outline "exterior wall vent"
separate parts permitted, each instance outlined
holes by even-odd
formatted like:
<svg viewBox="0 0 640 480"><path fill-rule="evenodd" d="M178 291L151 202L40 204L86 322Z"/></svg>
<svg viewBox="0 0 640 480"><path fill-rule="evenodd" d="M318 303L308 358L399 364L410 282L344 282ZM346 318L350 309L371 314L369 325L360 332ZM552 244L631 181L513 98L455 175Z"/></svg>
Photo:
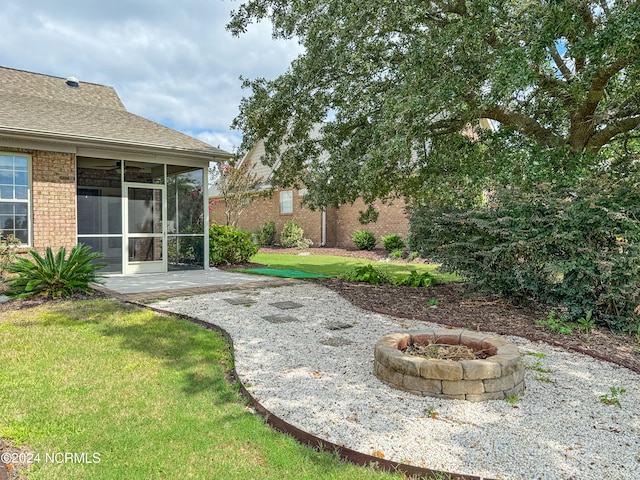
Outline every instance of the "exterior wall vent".
<svg viewBox="0 0 640 480"><path fill-rule="evenodd" d="M78 88L79 86L79 81L76 77L70 76L66 78L66 83L68 86Z"/></svg>

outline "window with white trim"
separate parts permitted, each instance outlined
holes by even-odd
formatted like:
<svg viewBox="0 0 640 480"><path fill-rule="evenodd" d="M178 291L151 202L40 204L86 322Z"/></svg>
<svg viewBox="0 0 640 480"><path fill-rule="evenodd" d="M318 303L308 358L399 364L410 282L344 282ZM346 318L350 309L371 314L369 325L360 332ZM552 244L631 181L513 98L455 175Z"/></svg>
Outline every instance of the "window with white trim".
<svg viewBox="0 0 640 480"><path fill-rule="evenodd" d="M30 245L29 196L30 187L29 178L30 157L28 155L0 153L0 229L4 236L13 235L25 245Z"/></svg>
<svg viewBox="0 0 640 480"><path fill-rule="evenodd" d="M292 189L287 191L280 191L280 214L293 214L293 193Z"/></svg>

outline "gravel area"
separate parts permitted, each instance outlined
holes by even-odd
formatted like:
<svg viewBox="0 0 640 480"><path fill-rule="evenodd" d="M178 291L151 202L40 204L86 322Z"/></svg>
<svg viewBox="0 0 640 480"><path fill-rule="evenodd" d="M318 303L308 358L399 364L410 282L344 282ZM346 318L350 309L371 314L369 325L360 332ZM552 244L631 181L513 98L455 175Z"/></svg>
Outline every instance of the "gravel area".
<svg viewBox="0 0 640 480"><path fill-rule="evenodd" d="M244 385L259 402L276 415L299 428L330 441L362 452L432 469L503 479L637 479L640 468L640 375L622 367L545 344L510 336L504 338L520 347L526 366L526 392L514 405L502 400L476 403L416 396L389 388L378 380L372 372L374 343L383 335L407 329L416 330L435 325L371 313L355 307L337 294L322 286L307 282L299 285L173 298L152 304L157 308L189 315L223 327L234 339L236 371ZM627 392L619 396L621 407L600 403L600 395L610 394L610 387L625 388ZM278 302L295 302L303 306L283 310L271 304ZM232 305L224 299L246 297L254 301Z"/></svg>

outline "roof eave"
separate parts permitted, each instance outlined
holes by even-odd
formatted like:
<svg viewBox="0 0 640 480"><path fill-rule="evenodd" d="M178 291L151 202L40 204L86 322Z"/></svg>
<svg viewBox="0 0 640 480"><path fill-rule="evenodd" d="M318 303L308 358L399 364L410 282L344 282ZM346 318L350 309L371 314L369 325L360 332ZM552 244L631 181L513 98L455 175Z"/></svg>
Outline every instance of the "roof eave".
<svg viewBox="0 0 640 480"><path fill-rule="evenodd" d="M80 135L72 135L53 132L47 132L25 129L0 127L0 137L25 140L65 144L71 144L81 147L132 151L170 155L178 155L182 157L196 158L204 160L214 161L227 160L233 157L233 154L211 147L211 150L180 147L153 143L131 141Z"/></svg>

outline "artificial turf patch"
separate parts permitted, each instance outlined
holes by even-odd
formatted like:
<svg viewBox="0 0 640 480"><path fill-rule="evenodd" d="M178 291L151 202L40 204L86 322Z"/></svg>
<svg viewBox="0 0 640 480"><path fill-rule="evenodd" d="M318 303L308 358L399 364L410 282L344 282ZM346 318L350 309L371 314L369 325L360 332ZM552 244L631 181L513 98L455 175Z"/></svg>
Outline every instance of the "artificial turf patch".
<svg viewBox="0 0 640 480"><path fill-rule="evenodd" d="M274 276L288 278L327 278L327 276L322 274L312 273L295 270L285 270L270 268L251 268L247 269L243 269L237 270L239 272L264 275Z"/></svg>

